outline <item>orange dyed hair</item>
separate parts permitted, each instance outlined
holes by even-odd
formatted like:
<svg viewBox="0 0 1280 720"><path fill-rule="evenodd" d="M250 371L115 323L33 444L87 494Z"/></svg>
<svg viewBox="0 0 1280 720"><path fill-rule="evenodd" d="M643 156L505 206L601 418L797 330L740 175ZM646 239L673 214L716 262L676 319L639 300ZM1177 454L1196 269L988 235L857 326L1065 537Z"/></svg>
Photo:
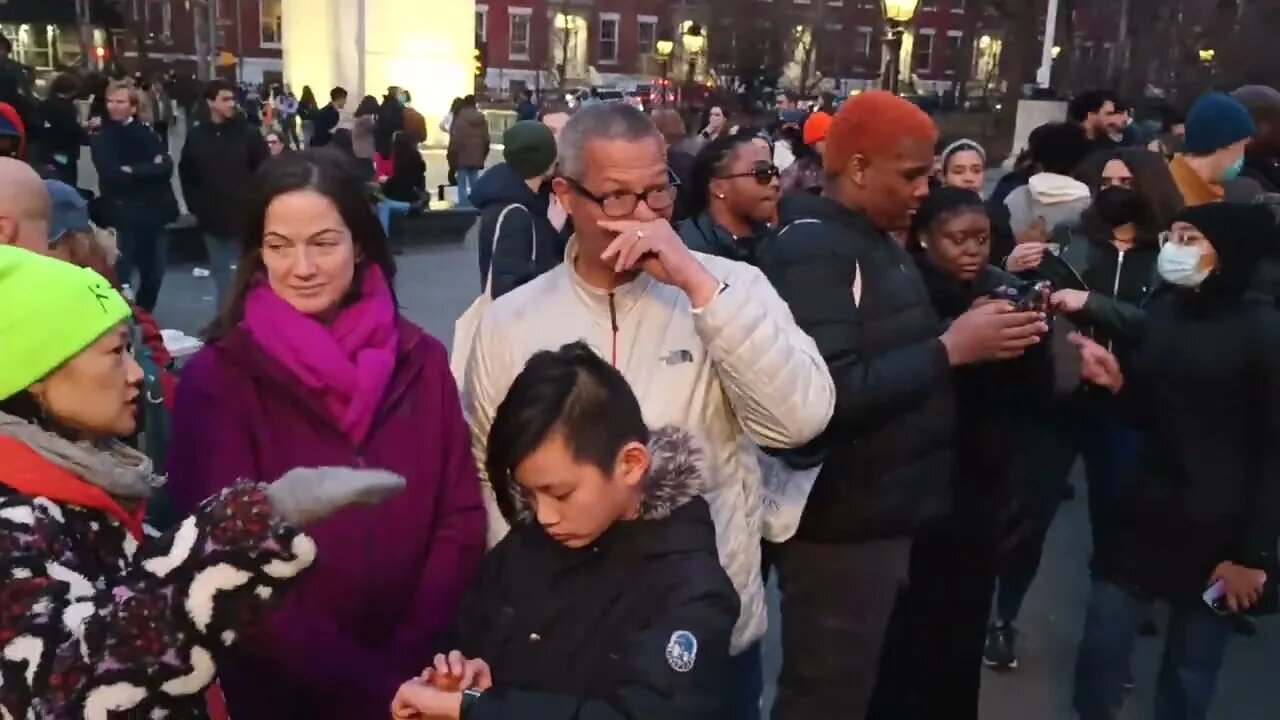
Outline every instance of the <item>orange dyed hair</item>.
<svg viewBox="0 0 1280 720"><path fill-rule="evenodd" d="M845 102L836 114L828 131L824 167L828 174L838 174L844 172L851 158L858 154L870 157L882 157L896 149L900 140L907 138L916 139L934 147L938 138L938 129L930 117L915 105L891 93L883 91L869 91L856 96Z"/></svg>

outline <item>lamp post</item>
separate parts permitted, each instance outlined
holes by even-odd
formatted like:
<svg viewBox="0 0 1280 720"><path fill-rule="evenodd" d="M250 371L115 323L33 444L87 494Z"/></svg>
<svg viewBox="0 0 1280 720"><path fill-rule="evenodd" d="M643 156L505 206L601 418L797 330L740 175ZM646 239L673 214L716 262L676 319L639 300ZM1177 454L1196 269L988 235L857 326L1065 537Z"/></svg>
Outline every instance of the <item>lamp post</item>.
<svg viewBox="0 0 1280 720"><path fill-rule="evenodd" d="M682 33L682 44L687 62L687 68L683 94L692 88L695 81L698 57L705 47L705 37L701 25L696 22L688 22ZM688 96L684 96L683 100L688 100Z"/></svg>
<svg viewBox="0 0 1280 720"><path fill-rule="evenodd" d="M889 57L886 66L886 76L883 87L896 95L899 91L901 69L900 64L905 29L914 17L920 0L882 0L883 8L887 31L885 44Z"/></svg>
<svg viewBox="0 0 1280 720"><path fill-rule="evenodd" d="M661 96L659 103L663 105L667 104L668 83L670 71L670 62L674 49L674 42L665 35L655 43L655 53L660 60L661 72L661 81L659 85L659 89Z"/></svg>

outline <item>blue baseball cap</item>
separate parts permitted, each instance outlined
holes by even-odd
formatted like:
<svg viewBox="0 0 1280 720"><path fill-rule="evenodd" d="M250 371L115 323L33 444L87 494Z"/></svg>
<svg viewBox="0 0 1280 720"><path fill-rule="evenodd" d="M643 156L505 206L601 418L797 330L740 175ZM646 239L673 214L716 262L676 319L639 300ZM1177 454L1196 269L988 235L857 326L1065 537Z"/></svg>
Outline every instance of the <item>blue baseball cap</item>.
<svg viewBox="0 0 1280 720"><path fill-rule="evenodd" d="M72 232L91 232L93 228L89 218L88 203L78 190L62 182L54 180L45 180L45 186L51 201L51 213L48 240L52 246Z"/></svg>

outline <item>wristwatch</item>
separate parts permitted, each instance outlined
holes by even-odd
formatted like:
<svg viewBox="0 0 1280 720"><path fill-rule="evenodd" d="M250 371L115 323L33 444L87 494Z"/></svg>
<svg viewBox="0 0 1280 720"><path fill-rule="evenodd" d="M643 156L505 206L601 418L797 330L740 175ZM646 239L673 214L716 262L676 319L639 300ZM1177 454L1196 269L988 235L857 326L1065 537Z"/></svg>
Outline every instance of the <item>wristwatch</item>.
<svg viewBox="0 0 1280 720"><path fill-rule="evenodd" d="M483 691L475 689L469 689L462 692L462 699L459 716L463 720L467 718L470 711L477 702L481 696Z"/></svg>

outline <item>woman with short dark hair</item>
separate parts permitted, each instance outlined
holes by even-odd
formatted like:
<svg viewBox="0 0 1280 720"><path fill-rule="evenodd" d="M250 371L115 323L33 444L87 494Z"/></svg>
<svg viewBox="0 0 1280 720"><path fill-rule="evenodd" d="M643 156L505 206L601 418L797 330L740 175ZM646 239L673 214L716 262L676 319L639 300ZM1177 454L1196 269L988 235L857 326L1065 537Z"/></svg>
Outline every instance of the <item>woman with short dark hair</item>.
<svg viewBox="0 0 1280 720"><path fill-rule="evenodd" d="M265 164L250 187L242 249L232 294L209 333L207 346L186 365L175 406L169 466L175 506L188 510L202 497L235 484L238 478L278 474L296 467L350 465L391 470L408 480L402 500L364 513L345 513L315 528L316 545L326 557L291 603L274 613L228 665L222 681L232 717L249 720L347 720L385 715L391 689L420 671L421 658L435 651L478 567L484 548L485 516L468 434L444 346L400 315L393 285L396 271L390 247L359 179L333 150L289 154Z"/></svg>

